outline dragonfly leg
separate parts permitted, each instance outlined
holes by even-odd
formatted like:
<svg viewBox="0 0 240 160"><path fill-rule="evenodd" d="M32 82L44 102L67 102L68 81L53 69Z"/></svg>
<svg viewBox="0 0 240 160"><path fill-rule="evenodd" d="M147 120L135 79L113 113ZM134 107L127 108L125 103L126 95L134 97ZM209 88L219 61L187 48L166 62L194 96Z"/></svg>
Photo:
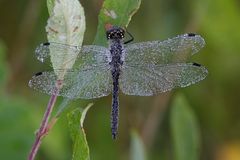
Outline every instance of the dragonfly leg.
<svg viewBox="0 0 240 160"><path fill-rule="evenodd" d="M134 39L134 38L131 33L129 33L126 29L126 34L127 32L130 37L131 38L123 43L126 44L127 44L133 41Z"/></svg>

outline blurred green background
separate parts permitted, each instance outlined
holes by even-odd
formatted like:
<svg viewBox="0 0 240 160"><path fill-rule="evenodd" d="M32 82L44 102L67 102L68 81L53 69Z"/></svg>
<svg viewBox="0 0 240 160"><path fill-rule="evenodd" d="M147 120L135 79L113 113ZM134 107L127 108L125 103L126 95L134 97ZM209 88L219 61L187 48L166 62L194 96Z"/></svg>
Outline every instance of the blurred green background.
<svg viewBox="0 0 240 160"><path fill-rule="evenodd" d="M196 119L200 141L199 160L240 160L240 154L240 45L240 1L234 0L164 0L143 0L140 9L133 17L127 30L134 36L135 41L162 40L180 34L188 32L196 32L206 39L206 47L193 57L192 61L202 64L208 68L209 74L206 79L195 85L185 88L179 89L153 97L120 96L120 123L118 140L114 141L111 139L110 126L111 96L91 101L75 100L70 106L85 107L88 102L95 102L94 106L89 110L84 124L90 149L91 160L116 160L131 159L131 130L134 128L144 143L148 159L174 160L173 151L174 146L171 125L171 109L173 101L181 93ZM45 25L48 18L48 13L45 1L25 0L0 0L0 7L0 127L0 159L18 160L26 158L34 139L34 133L39 126L42 117L49 98L49 96L36 92L28 87L28 81L33 74L44 69L34 56L34 49L40 43L46 41ZM38 159L48 159L63 160L70 159L72 147L65 115L63 116L45 139L38 154ZM97 26L97 17L103 1L97 0L81 0L85 13L87 23L84 44L89 44L93 42ZM57 101L61 103L61 97Z"/></svg>

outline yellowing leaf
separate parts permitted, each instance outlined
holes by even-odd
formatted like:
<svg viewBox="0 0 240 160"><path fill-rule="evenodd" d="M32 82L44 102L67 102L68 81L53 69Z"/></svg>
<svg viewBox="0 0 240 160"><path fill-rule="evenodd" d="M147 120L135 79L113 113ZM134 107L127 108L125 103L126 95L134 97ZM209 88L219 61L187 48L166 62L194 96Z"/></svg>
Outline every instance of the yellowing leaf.
<svg viewBox="0 0 240 160"><path fill-rule="evenodd" d="M54 0L56 1L48 0L48 4L50 15L46 28L48 40L50 42L60 43L63 44L76 46L81 47L85 30L85 20L84 11L81 5L78 0ZM59 70L66 70L71 68L74 63L77 56L80 50L71 50L66 47L62 49L62 53L58 53L56 48L55 50L50 44L50 52L52 65L55 72L59 79L63 79L64 75L64 72L56 72ZM54 6L52 9L53 4L54 2Z"/></svg>

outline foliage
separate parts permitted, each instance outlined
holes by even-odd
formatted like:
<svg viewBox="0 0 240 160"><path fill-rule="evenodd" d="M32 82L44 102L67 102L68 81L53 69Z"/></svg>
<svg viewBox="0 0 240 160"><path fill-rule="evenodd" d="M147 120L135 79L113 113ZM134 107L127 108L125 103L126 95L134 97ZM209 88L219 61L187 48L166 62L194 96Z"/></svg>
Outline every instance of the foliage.
<svg viewBox="0 0 240 160"><path fill-rule="evenodd" d="M171 120L170 118L172 138L174 153L174 159L177 160L187 160L185 159L192 160L197 160L199 159L200 143L199 129L197 123L196 118L193 112L187 102L183 95L177 95L173 102L172 106L171 107Z"/></svg>
<svg viewBox="0 0 240 160"><path fill-rule="evenodd" d="M199 143L201 150L199 158L206 160L219 159L225 157L238 157L240 145L239 93L240 87L239 82L240 74L239 51L240 27L238 2L233 0L211 1L207 0L199 1L164 1L152 0L143 1L140 8L128 27L128 31L134 35L135 41L143 41L163 39L187 32L196 32L206 39L206 47L191 60L205 65L209 71L209 76L199 84L183 89L172 91L181 93L184 100L177 105L180 111L177 115L186 118L182 112L187 111L193 114L198 125L197 134L201 134L201 138ZM1 23L0 30L1 43L0 52L0 131L0 159L25 159L33 140L35 131L39 124L49 97L28 88L27 82L35 72L42 70L40 65L33 59L34 48L46 38L44 29L48 16L45 4L38 8L41 12L40 18L28 20L24 28L28 33L28 27L36 22L34 33L29 36L17 37L20 31L20 26L26 22L25 14L31 16L37 10L36 6L29 5L29 1L18 1L14 3L4 0L0 4L0 14ZM178 96L172 96L173 103L161 104L166 98L165 94L158 97L146 97L121 96L121 112L119 137L118 141L112 141L109 126L110 98L103 98L95 101L95 105L88 114L84 127L87 134L88 144L90 149L91 159L126 159L130 158L129 145L129 127L137 128L138 136L142 136L141 131L149 113L157 110L153 106L166 107L166 109L155 114L159 115L158 127L152 137L153 141L146 149L149 159L173 159L174 145L178 141L173 137L182 137L181 131L173 133L172 121L174 117L172 113ZM39 153L39 159L54 159L63 160L71 158L71 145L67 129L67 121L63 116L46 138ZM84 38L88 43L92 41L96 32L99 37L98 44L105 44L101 37L105 38L102 27L101 36L96 27L98 12L102 4L98 1L82 1L86 15L87 25L86 34ZM86 101L73 101L73 106L86 106ZM9 83L10 78L14 76L14 83ZM26 50L23 54L19 54L22 49ZM27 41L27 46L21 43ZM15 52L11 52L14 48Z"/></svg>
<svg viewBox="0 0 240 160"><path fill-rule="evenodd" d="M86 135L83 128L83 124L85 117L86 114L88 110L92 105L93 104L89 104L83 111L81 111L78 109L76 109L70 112L68 115L69 126L71 134L72 139L74 144L73 148L73 152L72 159L75 160L88 160L90 159L89 150L86 138Z"/></svg>
<svg viewBox="0 0 240 160"><path fill-rule="evenodd" d="M140 136L137 131L133 130L132 129L131 136L131 143L130 150L131 158L129 159L134 160L144 160L148 159L146 157L146 153L144 144Z"/></svg>
<svg viewBox="0 0 240 160"><path fill-rule="evenodd" d="M139 8L140 6L141 0L119 0L115 1L109 0L105 0L103 4L100 12L98 18L98 26L96 36L94 42L94 44L105 45L107 41L106 42L105 28L105 24L109 23L113 25L124 27L127 27L132 17Z"/></svg>
<svg viewBox="0 0 240 160"><path fill-rule="evenodd" d="M62 44L77 46L80 48L82 45L85 29L85 18L84 11L81 5L78 0L60 0L56 1L48 0L48 9L50 13L50 17L49 17L47 26L46 27L47 37L49 42L61 43ZM73 65L78 55L78 52L73 52L66 49L60 53L55 49L50 47L50 56L53 68L55 72L59 79L63 79L64 75L64 72L58 72L58 70L66 70L72 68Z"/></svg>

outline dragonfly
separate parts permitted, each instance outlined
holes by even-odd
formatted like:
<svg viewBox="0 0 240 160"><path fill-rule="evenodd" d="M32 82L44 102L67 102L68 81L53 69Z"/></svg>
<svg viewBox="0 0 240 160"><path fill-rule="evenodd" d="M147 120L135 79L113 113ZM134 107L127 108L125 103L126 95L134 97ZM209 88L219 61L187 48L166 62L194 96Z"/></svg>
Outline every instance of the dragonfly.
<svg viewBox="0 0 240 160"><path fill-rule="evenodd" d="M128 43L134 39L125 42L125 37L128 32L122 27L112 25L106 28L106 37L108 41L108 48L103 46L93 45L85 45L80 48L73 46L51 42L41 44L36 50L37 57L42 60L48 56L50 52L50 48L53 48L60 53L69 50L73 53L79 53L76 61L74 67L66 71L61 89L56 95L61 96L71 99L93 99L103 97L112 94L111 121L111 130L112 138L116 139L118 131L119 109L119 93L121 89L122 94L138 96L152 96L169 91L175 88L186 87L196 83L204 79L208 75L208 70L203 66L197 63L187 62L191 56L198 52L205 44L204 39L199 35L192 33L183 34L163 41L151 41L135 43ZM58 78L54 71L46 71L35 74L29 82L29 87L50 95L55 94L55 88Z"/></svg>

